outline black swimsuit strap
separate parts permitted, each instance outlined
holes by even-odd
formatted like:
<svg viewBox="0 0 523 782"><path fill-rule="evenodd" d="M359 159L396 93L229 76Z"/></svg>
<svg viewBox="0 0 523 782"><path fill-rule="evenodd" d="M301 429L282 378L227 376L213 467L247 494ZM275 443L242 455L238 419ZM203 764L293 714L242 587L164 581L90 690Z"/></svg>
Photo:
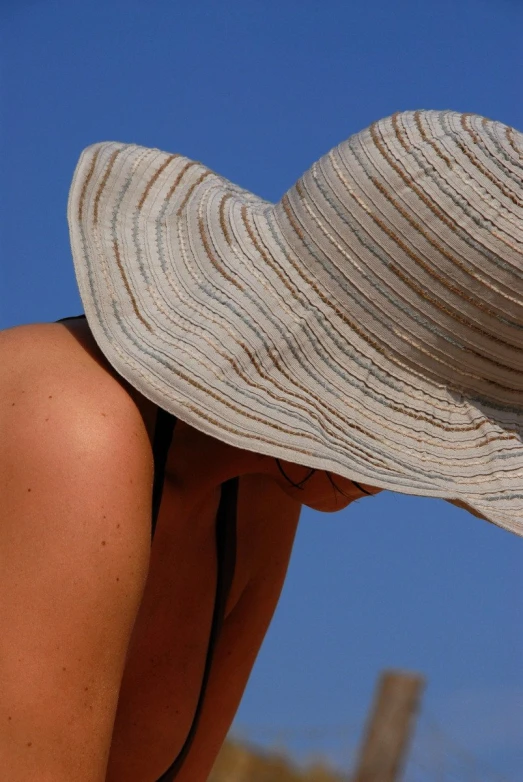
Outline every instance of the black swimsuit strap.
<svg viewBox="0 0 523 782"><path fill-rule="evenodd" d="M212 665L214 653L225 615L226 602L231 588L235 568L236 552L236 519L239 478L234 478L222 484L220 502L215 523L217 558L217 580L213 615L201 688L192 723L184 744L177 757L157 782L173 782L187 756L193 742L198 727ZM176 419L160 407L158 411L153 446L155 465L155 477L153 489L153 512L152 535L154 535L163 486L164 469Z"/></svg>
<svg viewBox="0 0 523 782"><path fill-rule="evenodd" d="M216 536L218 563L217 583L213 616L201 689L192 724L184 744L177 757L157 782L173 782L181 768L188 754L195 737L199 723L207 686L212 666L213 656L224 618L227 598L233 579L236 550L236 514L238 483L238 478L234 478L222 484L222 494L216 522Z"/></svg>
<svg viewBox="0 0 523 782"><path fill-rule="evenodd" d="M153 443L154 473L152 508L151 537L154 538L163 489L166 462L173 435L174 429L177 419L162 408L158 407Z"/></svg>

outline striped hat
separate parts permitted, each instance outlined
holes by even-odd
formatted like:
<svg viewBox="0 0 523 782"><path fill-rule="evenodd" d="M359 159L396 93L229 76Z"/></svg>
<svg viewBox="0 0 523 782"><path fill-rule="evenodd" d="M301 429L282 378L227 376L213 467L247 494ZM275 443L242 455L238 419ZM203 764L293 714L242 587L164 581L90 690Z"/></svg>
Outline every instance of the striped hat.
<svg viewBox="0 0 523 782"><path fill-rule="evenodd" d="M401 493L457 500L493 523L523 537L523 134L497 121L451 111L407 111L379 121L344 141L315 163L275 205L235 185L203 165L182 156L130 144L107 142L91 145L81 154L70 190L68 215L75 270L85 313L97 343L113 367L144 396L192 426L228 444Z"/></svg>

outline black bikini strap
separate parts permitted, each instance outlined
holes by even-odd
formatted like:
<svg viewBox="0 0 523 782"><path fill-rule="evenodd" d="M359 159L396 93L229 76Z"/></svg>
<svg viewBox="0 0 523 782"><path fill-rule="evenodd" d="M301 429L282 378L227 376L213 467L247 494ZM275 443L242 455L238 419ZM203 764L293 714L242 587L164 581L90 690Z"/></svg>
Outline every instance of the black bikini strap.
<svg viewBox="0 0 523 782"><path fill-rule="evenodd" d="M157 782L173 782L185 759L193 742L199 722L212 665L213 656L225 615L226 603L233 580L236 557L236 520L239 479L234 478L222 484L220 500L215 525L217 560L217 577L214 609L201 688L191 727L180 752L174 761ZM152 538L155 532L163 488L165 466L177 418L158 407L153 443L155 471L153 490Z"/></svg>
<svg viewBox="0 0 523 782"><path fill-rule="evenodd" d="M83 318L85 319L86 318L85 314L80 314L82 315L72 316L67 316L63 318L61 318L54 322L61 322L66 320Z"/></svg>
<svg viewBox="0 0 523 782"><path fill-rule="evenodd" d="M165 467L168 453L170 447L177 418L166 411L162 408L158 407L153 443L154 473L152 508L151 539L154 537L162 495L164 480Z"/></svg>
<svg viewBox="0 0 523 782"><path fill-rule="evenodd" d="M225 615L226 601L233 581L236 555L236 519L239 478L234 478L221 485L221 498L216 520L217 572L217 582L213 617L201 689L192 724L183 747L175 760L156 782L173 782L187 756L193 742L198 726L212 665L213 656Z"/></svg>

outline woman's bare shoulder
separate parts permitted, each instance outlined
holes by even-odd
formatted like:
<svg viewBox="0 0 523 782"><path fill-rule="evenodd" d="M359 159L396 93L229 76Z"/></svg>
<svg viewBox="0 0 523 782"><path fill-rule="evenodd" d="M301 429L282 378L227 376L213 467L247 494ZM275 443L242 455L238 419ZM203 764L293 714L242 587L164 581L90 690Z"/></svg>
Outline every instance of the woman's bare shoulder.
<svg viewBox="0 0 523 782"><path fill-rule="evenodd" d="M39 323L25 324L0 331L0 399L5 404L14 406L24 398L26 406L30 399L33 416L40 405L56 406L55 414L64 420L70 412L72 418L93 413L93 419L105 418L104 425L109 432L111 427L120 431L124 440L132 430L135 435L141 429L138 435L143 440L142 435L149 432L140 407L129 385L114 369L104 357L97 345L86 322L82 320L62 323Z"/></svg>
<svg viewBox="0 0 523 782"><path fill-rule="evenodd" d="M17 371L31 371L35 363L51 367L57 364L63 367L64 358L70 360L72 373L77 370L90 372L100 380L100 373L104 373L116 380L126 384L116 373L96 344L86 320L66 320L60 323L29 323L13 327L0 331L0 349L3 359L12 370Z"/></svg>

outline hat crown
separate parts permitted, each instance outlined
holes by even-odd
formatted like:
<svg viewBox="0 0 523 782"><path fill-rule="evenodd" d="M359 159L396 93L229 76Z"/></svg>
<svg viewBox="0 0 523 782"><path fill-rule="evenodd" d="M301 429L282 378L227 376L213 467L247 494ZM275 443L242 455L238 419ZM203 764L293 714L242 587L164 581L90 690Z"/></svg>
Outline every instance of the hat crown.
<svg viewBox="0 0 523 782"><path fill-rule="evenodd" d="M352 319L378 351L386 349L401 362L424 372L431 379L498 406L520 406L523 378L523 135L509 126L475 115L446 111L413 111L395 114L346 139L315 163L296 183L275 207L275 216L292 254L303 261L308 275L345 317Z"/></svg>

